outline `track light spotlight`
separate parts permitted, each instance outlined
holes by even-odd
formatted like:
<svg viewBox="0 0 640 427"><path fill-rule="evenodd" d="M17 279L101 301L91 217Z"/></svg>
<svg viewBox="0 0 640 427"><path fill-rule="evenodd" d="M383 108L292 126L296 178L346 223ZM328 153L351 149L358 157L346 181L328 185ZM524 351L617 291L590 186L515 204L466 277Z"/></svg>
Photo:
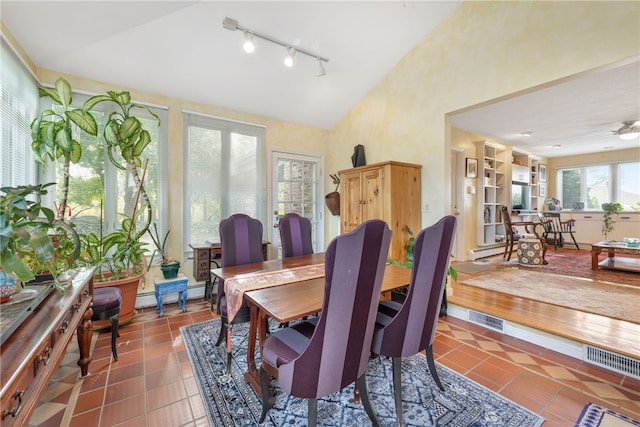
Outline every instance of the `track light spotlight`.
<svg viewBox="0 0 640 427"><path fill-rule="evenodd" d="M255 49L254 38L257 37L285 47L287 50L287 55L284 61L286 66L291 67L295 64L295 52L299 52L308 56L315 58L317 62L316 77L324 76L326 73L322 62L328 62L329 59L299 47L294 48L289 44L265 34L260 33L239 25L237 21L231 18L227 17L223 20L223 28L233 31L239 30L244 33L244 38L243 49L248 53L252 53Z"/></svg>
<svg viewBox="0 0 640 427"><path fill-rule="evenodd" d="M244 35L245 33L245 39L243 44L243 48L246 53L252 53L255 51L255 47L253 35L245 30Z"/></svg>
<svg viewBox="0 0 640 427"><path fill-rule="evenodd" d="M288 67L293 67L294 63L294 59L296 51L294 48L288 48L287 53L287 54L284 60L284 64Z"/></svg>
<svg viewBox="0 0 640 427"><path fill-rule="evenodd" d="M317 58L317 62L316 77L320 77L326 75L326 71L323 66L322 61L321 59Z"/></svg>

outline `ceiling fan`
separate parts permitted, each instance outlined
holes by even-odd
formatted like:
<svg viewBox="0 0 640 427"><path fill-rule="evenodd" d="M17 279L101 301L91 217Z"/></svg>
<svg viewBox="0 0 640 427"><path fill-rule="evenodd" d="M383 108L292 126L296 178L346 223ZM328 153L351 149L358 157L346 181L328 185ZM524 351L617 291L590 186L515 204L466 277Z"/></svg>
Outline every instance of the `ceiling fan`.
<svg viewBox="0 0 640 427"><path fill-rule="evenodd" d="M622 139L629 140L636 138L640 135L640 121L623 121L623 126L617 130L612 132L620 138Z"/></svg>

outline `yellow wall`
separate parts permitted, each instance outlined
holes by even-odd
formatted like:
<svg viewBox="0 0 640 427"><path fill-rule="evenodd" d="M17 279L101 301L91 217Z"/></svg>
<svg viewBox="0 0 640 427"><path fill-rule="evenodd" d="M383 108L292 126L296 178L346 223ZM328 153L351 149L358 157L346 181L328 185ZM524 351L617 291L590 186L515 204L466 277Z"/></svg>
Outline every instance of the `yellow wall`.
<svg viewBox="0 0 640 427"><path fill-rule="evenodd" d="M422 227L433 223L449 211L449 153L452 142L445 115L452 112L554 80L640 55L640 35L638 21L640 2L464 2L416 47L331 130L330 145L326 163L328 171L350 167L349 160L355 144L364 144L368 164L390 159L422 164L422 205L429 204L430 210L422 214ZM464 139L459 143L467 150L471 150ZM474 213L466 219L475 223ZM470 233L465 229L465 242ZM327 225L335 230L336 224Z"/></svg>

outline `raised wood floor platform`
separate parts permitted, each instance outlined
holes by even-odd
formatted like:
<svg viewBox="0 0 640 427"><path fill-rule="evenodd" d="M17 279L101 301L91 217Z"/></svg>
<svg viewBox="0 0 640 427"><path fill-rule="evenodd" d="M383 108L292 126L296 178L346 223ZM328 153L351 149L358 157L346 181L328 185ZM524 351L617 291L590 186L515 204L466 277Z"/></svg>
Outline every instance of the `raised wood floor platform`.
<svg viewBox="0 0 640 427"><path fill-rule="evenodd" d="M550 304L474 287L459 283L472 276L458 272L458 282L453 285L453 295L447 299L450 303L500 318L515 323L575 341L592 345L596 347L640 360L640 324L610 318ZM481 277L481 273L472 277Z"/></svg>

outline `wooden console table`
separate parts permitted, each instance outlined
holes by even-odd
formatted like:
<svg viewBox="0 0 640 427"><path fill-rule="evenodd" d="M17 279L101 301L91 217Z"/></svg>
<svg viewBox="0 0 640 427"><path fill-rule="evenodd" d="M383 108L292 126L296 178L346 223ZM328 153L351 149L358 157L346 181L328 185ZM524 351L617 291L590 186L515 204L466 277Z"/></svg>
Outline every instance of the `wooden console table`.
<svg viewBox="0 0 640 427"><path fill-rule="evenodd" d="M221 243L218 242L210 244L188 244L194 252L193 273L194 279L199 282L204 281L205 283L205 298L211 299L212 292L211 267L212 262L216 264L216 268L221 268L219 263L221 256ZM267 247L270 242L262 241L263 260L268 260Z"/></svg>
<svg viewBox="0 0 640 427"><path fill-rule="evenodd" d="M592 261L592 270L598 270L599 267L604 267L612 269L640 272L640 258L632 258L615 256L616 253L623 254L640 255L640 248L636 247L631 247L625 246L624 242L618 241L603 241L591 245ZM599 262L599 254L603 251L607 251L608 257L604 260Z"/></svg>
<svg viewBox="0 0 640 427"><path fill-rule="evenodd" d="M0 399L1 423L3 427L27 425L41 395L45 392L50 379L57 369L64 357L68 345L76 331L80 352L79 364L82 376L86 376L91 358L90 349L92 334L92 322L93 269L84 269L77 274L62 293L54 289L25 319L2 344L0 352L1 356L0 376L1 384Z"/></svg>

